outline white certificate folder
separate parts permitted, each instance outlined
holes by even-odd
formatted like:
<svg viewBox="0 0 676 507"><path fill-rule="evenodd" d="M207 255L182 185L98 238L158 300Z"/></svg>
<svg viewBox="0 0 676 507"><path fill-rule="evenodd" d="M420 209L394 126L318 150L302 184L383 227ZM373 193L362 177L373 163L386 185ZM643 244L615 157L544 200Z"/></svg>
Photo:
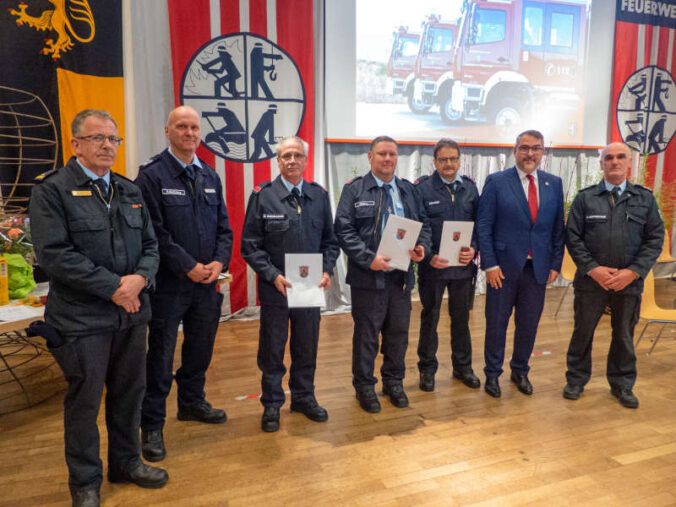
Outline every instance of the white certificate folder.
<svg viewBox="0 0 676 507"><path fill-rule="evenodd" d="M463 265L459 261L459 256L461 247L470 247L474 223L467 221L444 221L442 231L439 253L439 257L449 261L449 266L459 266Z"/></svg>
<svg viewBox="0 0 676 507"><path fill-rule="evenodd" d="M325 302L324 289L317 286L321 281L323 274L323 257L321 253L315 254L285 254L285 278L290 282L292 286L286 288L287 296L287 300L289 308L300 307L325 307Z"/></svg>
<svg viewBox="0 0 676 507"><path fill-rule="evenodd" d="M401 270L408 271L410 262L409 250L414 249L423 223L394 215L390 215L388 219L378 248L377 253L390 258L388 262L392 268Z"/></svg>

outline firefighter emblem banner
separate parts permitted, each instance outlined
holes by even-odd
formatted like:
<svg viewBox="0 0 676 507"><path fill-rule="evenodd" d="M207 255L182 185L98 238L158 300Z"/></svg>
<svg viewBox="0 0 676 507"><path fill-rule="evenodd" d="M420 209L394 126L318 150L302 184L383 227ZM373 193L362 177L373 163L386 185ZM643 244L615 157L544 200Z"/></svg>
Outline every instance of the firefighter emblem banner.
<svg viewBox="0 0 676 507"><path fill-rule="evenodd" d="M25 206L31 187L21 185L12 190L14 182L29 183L40 173L61 165L71 156L70 139L70 122L77 112L85 108L107 109L117 121L120 135L124 137L124 94L122 48L122 9L120 0L5 0L0 11L0 61L12 63L4 66L0 79L0 175L4 199L10 194ZM125 152L121 146L114 169L124 175Z"/></svg>
<svg viewBox="0 0 676 507"><path fill-rule="evenodd" d="M224 179L225 198L234 235L233 255L229 269L233 276L230 292L231 312L257 304L255 276L247 268L239 251L246 204L254 187L278 175L273 146L283 137L297 135L313 145L314 121L314 52L314 20L312 0L168 0L175 103L193 106L201 117L202 144L197 155L215 168ZM313 153L310 149L304 179L313 181Z"/></svg>
<svg viewBox="0 0 676 507"><path fill-rule="evenodd" d="M611 120L612 141L623 141L635 152L633 158L640 162L634 167L639 172L633 177L654 190L667 225L673 223L674 205L676 198L676 143L673 139L676 131L676 62L674 33L676 26L676 5L667 0L617 0L615 34L612 107L614 111Z"/></svg>

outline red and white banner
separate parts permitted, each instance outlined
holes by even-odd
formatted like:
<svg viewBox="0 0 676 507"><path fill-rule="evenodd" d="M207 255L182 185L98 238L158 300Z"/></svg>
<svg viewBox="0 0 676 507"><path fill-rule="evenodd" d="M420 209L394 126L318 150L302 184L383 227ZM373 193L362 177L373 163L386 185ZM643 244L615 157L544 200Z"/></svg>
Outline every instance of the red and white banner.
<svg viewBox="0 0 676 507"><path fill-rule="evenodd" d="M674 214L673 202L676 198L676 143L673 139L676 131L676 61L675 56L676 8L672 2L643 0L637 1L617 0L615 35L611 131L612 141L624 142L637 152L633 158L637 161L647 157L643 163L635 163L634 170L645 170L644 174L633 174L635 179L663 194L660 200L663 214Z"/></svg>
<svg viewBox="0 0 676 507"><path fill-rule="evenodd" d="M255 274L247 267L240 254L240 243L246 205L253 188L263 182L275 178L279 171L270 146L283 137L296 134L314 146L314 21L312 0L168 0L175 103L194 106L202 117L202 144L197 155L214 167L224 181L225 199L234 236L233 253L229 269L234 278L230 286L231 312L257 304ZM304 178L313 181L313 154L311 149Z"/></svg>

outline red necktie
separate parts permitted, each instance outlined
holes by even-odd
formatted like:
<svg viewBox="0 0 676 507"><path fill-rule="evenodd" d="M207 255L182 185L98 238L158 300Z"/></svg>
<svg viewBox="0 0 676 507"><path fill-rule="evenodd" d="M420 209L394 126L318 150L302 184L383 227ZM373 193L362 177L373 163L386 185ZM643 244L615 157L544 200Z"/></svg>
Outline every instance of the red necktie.
<svg viewBox="0 0 676 507"><path fill-rule="evenodd" d="M537 192L534 180L532 174L528 174L527 177L529 181L528 194L528 202L531 215L534 224L536 220L538 212L538 207ZM532 250L529 250L528 255L532 259Z"/></svg>
<svg viewBox="0 0 676 507"><path fill-rule="evenodd" d="M537 191L533 177L530 173L526 176L529 180L528 195L528 202L533 223L536 221L538 212L538 206Z"/></svg>

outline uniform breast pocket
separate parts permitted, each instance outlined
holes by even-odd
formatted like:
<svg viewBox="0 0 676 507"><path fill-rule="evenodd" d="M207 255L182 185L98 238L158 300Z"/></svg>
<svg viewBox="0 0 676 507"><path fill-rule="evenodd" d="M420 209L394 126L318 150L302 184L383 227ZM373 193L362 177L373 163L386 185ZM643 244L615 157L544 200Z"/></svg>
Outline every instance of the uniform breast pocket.
<svg viewBox="0 0 676 507"><path fill-rule="evenodd" d="M358 219L367 219L375 216L377 211L375 205L369 206L360 206L355 208L355 217Z"/></svg>
<svg viewBox="0 0 676 507"><path fill-rule="evenodd" d="M429 204L429 202L426 207L427 214L431 218L444 216L448 214L448 207L440 203Z"/></svg>
<svg viewBox="0 0 676 507"><path fill-rule="evenodd" d="M142 209L139 207L134 207L134 205L122 203L121 208L121 213L126 223L130 228L137 229L141 229L143 225Z"/></svg>
<svg viewBox="0 0 676 507"><path fill-rule="evenodd" d="M76 233L84 233L101 231L106 229L108 224L104 218L100 217L88 217L86 218L81 218L73 219L70 223L70 228L71 232Z"/></svg>
<svg viewBox="0 0 676 507"><path fill-rule="evenodd" d="M101 251L101 245L107 243L108 237L103 235L110 227L107 218L94 216L92 217L74 219L70 221L70 230L74 245L81 251L88 255L93 255L92 260L96 259Z"/></svg>
<svg viewBox="0 0 676 507"><path fill-rule="evenodd" d="M632 222L641 226L642 226L647 222L648 206L634 205L632 206L628 206L626 213L628 222Z"/></svg>
<svg viewBox="0 0 676 507"><path fill-rule="evenodd" d="M208 205L213 206L218 206L219 202L219 196L214 192L208 193L206 192L202 195L204 195L204 199Z"/></svg>
<svg viewBox="0 0 676 507"><path fill-rule="evenodd" d="M318 230L322 230L324 222L323 221L321 218L313 218L312 221L312 225L314 229Z"/></svg>
<svg viewBox="0 0 676 507"><path fill-rule="evenodd" d="M163 194L162 197L162 204L167 207L184 206L189 206L191 202L189 196L182 194L181 195L177 194Z"/></svg>
<svg viewBox="0 0 676 507"><path fill-rule="evenodd" d="M478 207L478 203L475 199L471 201L463 203L462 208L463 213L465 217L470 217L474 218L476 214L476 211Z"/></svg>
<svg viewBox="0 0 676 507"><path fill-rule="evenodd" d="M289 230L289 220L287 216L286 218L265 219L265 231L269 233L276 233L285 232Z"/></svg>

